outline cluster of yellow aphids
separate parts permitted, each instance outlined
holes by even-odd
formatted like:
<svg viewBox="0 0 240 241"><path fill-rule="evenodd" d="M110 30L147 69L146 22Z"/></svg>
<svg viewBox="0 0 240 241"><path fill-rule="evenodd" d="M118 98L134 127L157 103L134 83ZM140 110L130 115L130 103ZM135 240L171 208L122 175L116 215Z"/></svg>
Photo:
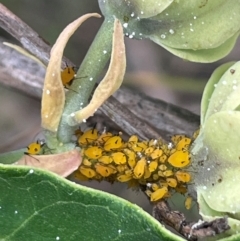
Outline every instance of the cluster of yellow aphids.
<svg viewBox="0 0 240 241"><path fill-rule="evenodd" d="M161 140L139 141L137 136L133 135L125 142L120 135L113 135L112 133L104 131L102 133L93 128L82 133L78 133L78 143L81 148L81 152L83 159L81 166L75 173L75 178L81 180L103 180L125 182L131 187L142 185L146 186L146 193L153 202L170 196L174 192L178 192L184 194L187 192L187 185L191 180L191 176L189 172L182 169L190 165L191 161L190 155L188 150L192 140L184 135L175 135L171 138L171 142L167 144Z"/></svg>

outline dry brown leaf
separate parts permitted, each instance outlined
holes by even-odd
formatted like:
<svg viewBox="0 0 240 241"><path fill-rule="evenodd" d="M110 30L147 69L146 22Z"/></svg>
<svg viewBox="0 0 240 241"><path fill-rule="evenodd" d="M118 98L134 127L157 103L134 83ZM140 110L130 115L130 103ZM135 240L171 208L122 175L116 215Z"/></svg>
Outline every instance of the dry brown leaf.
<svg viewBox="0 0 240 241"><path fill-rule="evenodd" d="M63 177L67 177L68 176L78 168L81 163L82 159L79 151L77 150L73 150L71 151L59 154L49 155L25 155L19 160L15 163L12 164L15 165L20 165L29 166L46 170L53 172Z"/></svg>
<svg viewBox="0 0 240 241"><path fill-rule="evenodd" d="M42 108L41 112L42 120L42 127L50 131L55 132L57 131L58 127L64 107L65 101L65 93L61 78L61 63L64 49L69 39L81 24L89 18L92 17L102 17L96 13L91 14L87 14L79 18L68 25L62 32L59 36L51 51L49 64L48 64L46 72L43 90L42 99Z"/></svg>
<svg viewBox="0 0 240 241"><path fill-rule="evenodd" d="M121 86L124 76L126 68L126 59L124 39L123 29L120 21L115 18L114 27L112 51L110 64L107 72L105 76L96 89L90 102L86 107L81 110L71 114L69 118L74 118L74 120L80 123L85 119L93 115L96 110L103 104L106 99L110 96Z"/></svg>

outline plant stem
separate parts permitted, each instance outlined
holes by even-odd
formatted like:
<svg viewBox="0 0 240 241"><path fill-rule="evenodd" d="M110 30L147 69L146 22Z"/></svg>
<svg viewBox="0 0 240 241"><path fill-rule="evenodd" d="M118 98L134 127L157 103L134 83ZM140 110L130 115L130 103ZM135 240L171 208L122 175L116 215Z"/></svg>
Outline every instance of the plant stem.
<svg viewBox="0 0 240 241"><path fill-rule="evenodd" d="M81 109L86 106L88 102L94 87L99 76L103 70L105 66L111 55L112 41L113 28L114 18L106 18L103 23L97 34L84 59L77 73L76 78L71 86L71 88L66 95L66 101L64 110L62 118L59 126L58 133L58 137L61 142L65 143L70 141L75 130L77 126L70 126L67 121L67 117L71 114Z"/></svg>

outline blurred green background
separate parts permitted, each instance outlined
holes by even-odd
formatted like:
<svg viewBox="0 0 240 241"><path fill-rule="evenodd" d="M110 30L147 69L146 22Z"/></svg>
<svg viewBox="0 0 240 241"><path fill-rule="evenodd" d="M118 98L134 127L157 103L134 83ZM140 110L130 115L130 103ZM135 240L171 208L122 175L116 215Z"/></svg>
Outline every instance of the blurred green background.
<svg viewBox="0 0 240 241"><path fill-rule="evenodd" d="M127 58L127 71L125 84L132 85L149 95L183 107L199 114L201 95L205 84L214 69L222 63L232 60L236 60L240 53L240 40L230 55L222 60L212 64L207 64L191 63L180 59L167 52L167 51L148 40L139 41L126 38ZM34 0L1 0L2 3L37 32L46 40L50 43L53 44L61 31L66 25L84 13L96 12L100 13L97 0ZM0 86L0 134L0 153L27 146L30 142L35 141L37 136L41 134L40 121L40 100L33 99L4 86ZM103 19L90 19L85 22L71 39L64 54L78 66L84 57L92 41L100 26ZM149 211L150 207L144 195L130 191L126 191L125 186L118 184L113 187L111 184L103 183L100 187L98 183L93 183L89 185L114 193L115 193L141 205L144 209ZM4 37L10 42L14 41L4 30L0 29L0 37ZM179 201L181 207L183 204L183 200Z"/></svg>

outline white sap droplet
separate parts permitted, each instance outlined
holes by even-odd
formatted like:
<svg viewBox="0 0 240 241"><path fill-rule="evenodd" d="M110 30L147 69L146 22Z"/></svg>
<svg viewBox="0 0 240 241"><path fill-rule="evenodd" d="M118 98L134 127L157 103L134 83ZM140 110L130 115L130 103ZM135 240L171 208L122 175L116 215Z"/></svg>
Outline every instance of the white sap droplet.
<svg viewBox="0 0 240 241"><path fill-rule="evenodd" d="M32 169L30 170L29 171L30 174L34 173L34 170Z"/></svg>

